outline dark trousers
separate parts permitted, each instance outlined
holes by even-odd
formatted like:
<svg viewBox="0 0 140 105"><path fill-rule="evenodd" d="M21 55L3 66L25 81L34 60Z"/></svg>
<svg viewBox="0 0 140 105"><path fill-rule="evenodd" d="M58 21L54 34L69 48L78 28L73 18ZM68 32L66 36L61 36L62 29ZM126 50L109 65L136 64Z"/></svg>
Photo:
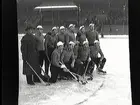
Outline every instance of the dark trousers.
<svg viewBox="0 0 140 105"><path fill-rule="evenodd" d="M51 73L51 79L50 77L49 82L54 83L57 81L57 78L60 73L62 70L61 68L51 65L50 69Z"/></svg>
<svg viewBox="0 0 140 105"><path fill-rule="evenodd" d="M64 72L63 69L60 73L60 77L72 77L70 73L68 72ZM68 63L64 63L65 65L69 70L69 71L74 72L73 68L71 68L71 62L66 62Z"/></svg>
<svg viewBox="0 0 140 105"><path fill-rule="evenodd" d="M41 50L43 51L39 51L39 64L42 68L43 64L43 60L44 62L46 58L45 51Z"/></svg>
<svg viewBox="0 0 140 105"><path fill-rule="evenodd" d="M52 53L53 52L55 48L48 47L48 56L50 61L51 61L51 57Z"/></svg>
<svg viewBox="0 0 140 105"><path fill-rule="evenodd" d="M77 73L82 76L85 72L86 67L87 65L87 61L84 61L83 64L77 63L76 64Z"/></svg>
<svg viewBox="0 0 140 105"><path fill-rule="evenodd" d="M48 47L47 51L48 50L47 54L48 53L49 54L45 56L45 73L48 74L48 70L51 59L52 52L53 52L55 48Z"/></svg>
<svg viewBox="0 0 140 105"><path fill-rule="evenodd" d="M33 79L33 75L26 75L27 84L31 84L34 83Z"/></svg>
<svg viewBox="0 0 140 105"><path fill-rule="evenodd" d="M96 63L97 69L100 65L100 69L104 69L103 68L106 62L106 58L105 58L100 62L101 57L97 58L91 58L91 61L89 65L88 73L92 74ZM91 68L92 68L92 69L91 70Z"/></svg>
<svg viewBox="0 0 140 105"><path fill-rule="evenodd" d="M34 74L33 77L33 81L36 82L40 82L39 78ZM41 78L41 73L39 75Z"/></svg>

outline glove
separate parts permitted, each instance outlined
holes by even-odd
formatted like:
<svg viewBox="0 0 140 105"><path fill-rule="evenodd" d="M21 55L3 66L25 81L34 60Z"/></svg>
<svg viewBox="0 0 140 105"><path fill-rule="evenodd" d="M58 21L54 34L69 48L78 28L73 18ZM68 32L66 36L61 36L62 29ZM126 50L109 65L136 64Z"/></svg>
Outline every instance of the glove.
<svg viewBox="0 0 140 105"><path fill-rule="evenodd" d="M60 68L66 68L66 67L63 63Z"/></svg>

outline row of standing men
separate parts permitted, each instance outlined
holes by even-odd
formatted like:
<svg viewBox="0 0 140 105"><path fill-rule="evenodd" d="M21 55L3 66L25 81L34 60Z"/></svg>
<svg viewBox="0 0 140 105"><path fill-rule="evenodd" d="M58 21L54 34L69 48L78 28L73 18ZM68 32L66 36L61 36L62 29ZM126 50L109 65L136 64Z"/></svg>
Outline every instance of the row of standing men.
<svg viewBox="0 0 140 105"><path fill-rule="evenodd" d="M34 27L30 26L29 26L25 29L26 33L22 38L21 41L21 50L23 62L23 74L26 75L27 84L34 85L35 85L35 82L40 82L40 81L36 75L32 70L31 67L32 67L39 76L42 77L45 82L54 83L57 81L58 77L62 79L72 79L72 76L68 73L66 69L63 69L66 67L72 72L76 73L82 76L84 73L91 78L93 78L93 71L95 66L95 64L98 69L98 72L106 73L107 72L102 70L105 64L106 60L100 46L99 36L98 32L94 29L94 25L92 22L89 26L87 32L84 26L80 26L79 30L78 31L76 35L75 32L75 26L74 24L70 24L68 28L68 29L63 26L62 25L59 29L58 27L53 27L51 31L49 32L44 36L43 33L43 27L40 25L37 26L35 36L33 33L35 29ZM47 75L49 71L49 64L51 64L50 68L51 76L49 80L44 78L41 73L41 69L45 60L45 72ZM88 62L89 62L89 65L87 70L85 73L85 69ZM32 66L30 67L27 63L27 62Z"/></svg>

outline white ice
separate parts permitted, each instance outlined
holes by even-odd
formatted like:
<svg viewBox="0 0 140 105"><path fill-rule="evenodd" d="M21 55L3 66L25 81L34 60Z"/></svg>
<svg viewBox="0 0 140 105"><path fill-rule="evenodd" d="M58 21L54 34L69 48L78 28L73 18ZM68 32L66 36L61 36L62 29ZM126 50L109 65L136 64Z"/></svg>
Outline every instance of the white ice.
<svg viewBox="0 0 140 105"><path fill-rule="evenodd" d="M132 105L131 96L131 88L130 75L130 71L129 46L129 39L124 37L116 37L118 36L110 37L108 35L108 39L106 36L104 39L100 39L101 45L101 47L107 60L104 70L106 70L108 74L106 75L106 79L104 85L96 94L96 95L88 99L89 100L80 105Z"/></svg>
<svg viewBox="0 0 140 105"><path fill-rule="evenodd" d="M116 35L118 36L105 36L105 38L101 38L100 41L101 47L107 60L107 61L104 68L107 72L107 73L104 85L103 86L95 95L91 97L85 102L79 105L132 105L131 98L131 86L130 77L129 52L129 40L127 36L122 36ZM26 77L22 75L22 68L20 68L19 79L19 89L21 89L23 85L26 85L25 78ZM19 52L19 56L21 56L20 50ZM20 63L22 63L21 61ZM19 45L20 47L20 44Z"/></svg>

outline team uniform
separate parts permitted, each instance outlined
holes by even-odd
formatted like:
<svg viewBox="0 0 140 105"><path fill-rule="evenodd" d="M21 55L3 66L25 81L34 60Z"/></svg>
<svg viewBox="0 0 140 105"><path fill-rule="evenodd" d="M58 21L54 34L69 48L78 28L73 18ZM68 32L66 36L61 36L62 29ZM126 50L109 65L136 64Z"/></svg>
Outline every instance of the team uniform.
<svg viewBox="0 0 140 105"><path fill-rule="evenodd" d="M60 41L64 43L64 46L67 46L69 42L69 37L67 33L58 33L57 37L58 43Z"/></svg>
<svg viewBox="0 0 140 105"><path fill-rule="evenodd" d="M60 59L61 53L56 49L55 49L52 54L51 57L51 65L50 69L51 73L51 77L49 81L50 82L55 83L57 80L58 74L62 71L60 63Z"/></svg>
<svg viewBox="0 0 140 105"><path fill-rule="evenodd" d="M39 53L39 63L42 68L43 65L43 60L44 62L46 57L45 53L44 40L45 40L43 35L38 33L36 34L35 35L37 42L37 50Z"/></svg>
<svg viewBox="0 0 140 105"><path fill-rule="evenodd" d="M78 32L77 35L76 40L79 41L79 45L82 45L85 40L86 42L87 37L86 39L86 34L81 32Z"/></svg>
<svg viewBox="0 0 140 105"><path fill-rule="evenodd" d="M65 70L63 69L67 67L63 64L62 64L60 59L63 49L63 43L59 41L57 44L57 47L53 52L51 56L51 65L50 69L51 73L51 77L49 81L49 82L54 83L56 82L59 74L62 74L60 73L64 71Z"/></svg>
<svg viewBox="0 0 140 105"><path fill-rule="evenodd" d="M69 43L71 41L75 43L76 43L76 39L75 34L73 31L69 30L68 33L69 39Z"/></svg>
<svg viewBox="0 0 140 105"><path fill-rule="evenodd" d="M98 69L98 72L106 73L107 72L102 70L106 62L106 58L105 58L103 53L99 45L99 44L94 43L97 44L93 47L95 48L92 48L90 55L91 59L91 62L95 63ZM93 71L89 71L90 75ZM98 55L99 53L101 57L98 57ZM99 43L98 40L97 43ZM94 71L94 66L93 69ZM96 41L95 40L95 42L96 42Z"/></svg>
<svg viewBox="0 0 140 105"><path fill-rule="evenodd" d="M72 67L71 66L72 63L74 63L75 57L74 59L74 54L73 49L72 49L66 48L68 49L64 49L61 56L61 62L66 65L66 66L70 71L75 72L74 68ZM63 72L62 76L68 77L72 77L71 76L69 73L65 72Z"/></svg>
<svg viewBox="0 0 140 105"><path fill-rule="evenodd" d="M56 35L52 35L51 32L49 36L48 34L45 39L45 44L44 42L45 48L46 59L45 68L46 66L45 72L48 73L48 67L51 60L51 57L52 53L56 47L57 42L58 40L57 41L57 36Z"/></svg>
<svg viewBox="0 0 140 105"><path fill-rule="evenodd" d="M97 31L93 30L92 31L90 30L86 32L86 37L89 43L90 53L91 54L95 53L96 49L95 48L95 42L94 44L95 40L98 40L99 42L99 36ZM95 63L94 62L90 62L87 72L87 74L92 74L94 69Z"/></svg>
<svg viewBox="0 0 140 105"><path fill-rule="evenodd" d="M77 72L79 75L83 75L85 71L85 68L87 64L88 60L90 56L90 51L89 47L81 46L78 48L78 53L76 61L76 66Z"/></svg>
<svg viewBox="0 0 140 105"><path fill-rule="evenodd" d="M89 46L94 46L94 41L97 40L99 41L99 36L98 32L94 30L95 31L90 31L90 30L86 32L86 37L89 43Z"/></svg>

